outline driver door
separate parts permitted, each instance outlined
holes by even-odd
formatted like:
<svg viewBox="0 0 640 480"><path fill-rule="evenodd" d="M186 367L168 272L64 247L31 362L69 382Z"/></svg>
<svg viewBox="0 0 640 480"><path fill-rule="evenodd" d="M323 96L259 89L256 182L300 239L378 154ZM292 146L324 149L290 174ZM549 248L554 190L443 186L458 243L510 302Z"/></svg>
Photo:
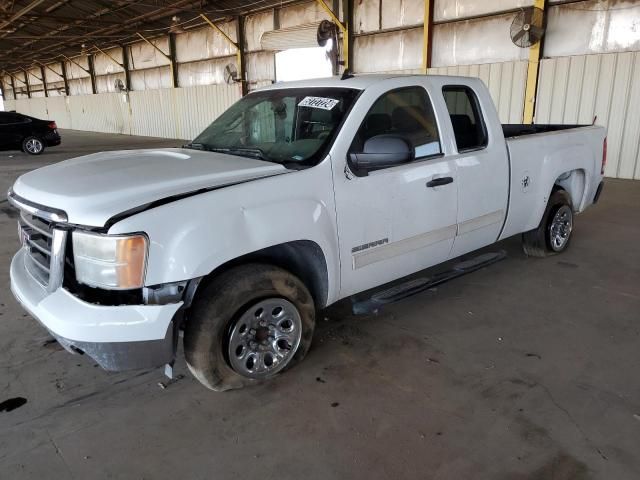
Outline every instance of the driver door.
<svg viewBox="0 0 640 480"><path fill-rule="evenodd" d="M366 172L354 170L347 159L344 172L336 161L334 169L334 182L341 264L341 298L410 274L448 259L456 233L457 198L456 165L442 154L438 125L427 90L414 79L412 84L373 96L368 89L358 103L361 123L346 153L361 153L368 139L380 135L399 136L408 140L416 158L408 163ZM351 115L358 115L356 107Z"/></svg>

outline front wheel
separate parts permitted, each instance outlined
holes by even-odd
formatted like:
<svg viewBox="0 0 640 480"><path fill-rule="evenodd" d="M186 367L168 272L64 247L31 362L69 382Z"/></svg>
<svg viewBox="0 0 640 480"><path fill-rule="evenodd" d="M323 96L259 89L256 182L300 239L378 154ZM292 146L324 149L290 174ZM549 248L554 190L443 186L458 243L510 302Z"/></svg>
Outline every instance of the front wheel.
<svg viewBox="0 0 640 480"><path fill-rule="evenodd" d="M197 296L185 328L184 345L187 364L193 375L207 388L218 391L240 388L266 380L287 369L304 358L310 346L315 324L315 311L313 299L305 285L294 275L278 267L261 264L250 264L237 267L222 273L204 286Z"/></svg>
<svg viewBox="0 0 640 480"><path fill-rule="evenodd" d="M572 203L569 194L564 190L555 190L550 197L543 217L538 227L534 230L523 233L522 238L524 253L529 256L543 257L564 251L568 246L570 241L574 223Z"/></svg>
<svg viewBox="0 0 640 480"><path fill-rule="evenodd" d="M26 153L33 155L39 155L43 153L45 148L43 141L39 138L35 136L29 136L23 140L22 146L22 150Z"/></svg>

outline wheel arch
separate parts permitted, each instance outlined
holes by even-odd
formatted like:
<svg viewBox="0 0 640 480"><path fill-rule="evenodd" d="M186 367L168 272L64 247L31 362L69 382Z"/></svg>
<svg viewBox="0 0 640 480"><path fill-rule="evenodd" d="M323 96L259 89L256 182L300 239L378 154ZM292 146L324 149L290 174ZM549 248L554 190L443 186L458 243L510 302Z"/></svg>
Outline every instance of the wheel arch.
<svg viewBox="0 0 640 480"><path fill-rule="evenodd" d="M571 199L573 211L580 211L582 206L587 186L586 181L586 174L584 169L579 168L567 171L561 174L555 179L552 192L556 190L561 189L567 192Z"/></svg>
<svg viewBox="0 0 640 480"><path fill-rule="evenodd" d="M329 281L327 261L321 247L316 242L309 240L296 240L266 247L256 251L248 253L228 261L218 266L204 277L203 281L207 282L224 272L237 266L249 263L261 263L273 265L288 271L299 278L309 290L317 307L322 308L328 305Z"/></svg>

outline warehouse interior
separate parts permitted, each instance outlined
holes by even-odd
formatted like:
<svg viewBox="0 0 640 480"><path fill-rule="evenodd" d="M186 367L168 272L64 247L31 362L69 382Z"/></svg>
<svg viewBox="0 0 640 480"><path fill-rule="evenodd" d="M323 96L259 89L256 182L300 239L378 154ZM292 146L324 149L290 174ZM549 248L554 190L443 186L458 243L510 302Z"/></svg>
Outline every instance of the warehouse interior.
<svg viewBox="0 0 640 480"><path fill-rule="evenodd" d="M503 123L597 123L607 127L609 143L607 177L640 179L638 140L640 136L638 67L640 43L637 25L640 7L635 0L548 1L535 4L545 7L546 29L542 42L522 49L511 42L510 31L515 15L523 8L533 6L532 0L478 1L375 0L286 2L265 0L256 2L153 2L136 6L136 2L112 2L106 8L101 2L20 2L3 21L0 36L2 74L1 83L5 108L42 118L53 118L61 128L89 131L184 139L193 138L214 118L247 92L279 80L299 78L301 62L283 63L277 72L278 58L288 50L318 47L316 35L320 21L332 21L336 41L328 42L333 55L333 73L341 73L345 67L354 73L417 73L479 76L489 87ZM311 78L322 71L309 71Z"/></svg>
<svg viewBox="0 0 640 480"><path fill-rule="evenodd" d="M263 386L217 394L202 389L179 359L170 380L159 370L112 373L65 352L12 298L8 266L17 248L16 214L5 201L0 208L0 269L0 470L10 478L306 478L553 479L640 479L640 385L636 379L640 361L640 60L640 0L6 0L0 2L0 93L4 110L55 121L63 143L36 157L19 151L0 151L0 185L6 192L21 174L56 162L101 151L178 147L191 140L240 98L273 83L348 74L449 75L479 78L487 85L502 124L595 124L607 127L606 185L599 203L577 219L576 235L568 252L539 261L523 255L518 237L499 242L508 258L492 266L405 299L374 314L354 316L348 299L319 312L313 345L306 362ZM541 32L523 35L515 20L532 12L539 16Z"/></svg>

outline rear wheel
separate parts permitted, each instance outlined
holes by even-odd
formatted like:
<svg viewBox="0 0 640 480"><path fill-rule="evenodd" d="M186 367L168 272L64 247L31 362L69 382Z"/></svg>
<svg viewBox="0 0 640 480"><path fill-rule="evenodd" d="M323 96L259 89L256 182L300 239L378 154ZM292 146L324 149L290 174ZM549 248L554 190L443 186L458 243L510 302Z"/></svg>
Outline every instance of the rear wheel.
<svg viewBox="0 0 640 480"><path fill-rule="evenodd" d="M26 153L33 155L39 155L43 152L45 148L44 143L41 139L35 136L29 136L23 140L22 146L22 150Z"/></svg>
<svg viewBox="0 0 640 480"><path fill-rule="evenodd" d="M523 249L527 256L543 257L561 252L568 248L573 228L573 210L570 195L565 191L560 189L552 192L542 219L539 226L534 230L526 232L522 235Z"/></svg>
<svg viewBox="0 0 640 480"><path fill-rule="evenodd" d="M297 277L278 267L260 264L250 264L234 268L216 277L200 291L194 303L185 331L184 341L185 355L189 369L198 380L209 389L220 391L243 387L266 380L289 368L304 358L310 346L315 324L315 310L312 298L307 288Z"/></svg>

